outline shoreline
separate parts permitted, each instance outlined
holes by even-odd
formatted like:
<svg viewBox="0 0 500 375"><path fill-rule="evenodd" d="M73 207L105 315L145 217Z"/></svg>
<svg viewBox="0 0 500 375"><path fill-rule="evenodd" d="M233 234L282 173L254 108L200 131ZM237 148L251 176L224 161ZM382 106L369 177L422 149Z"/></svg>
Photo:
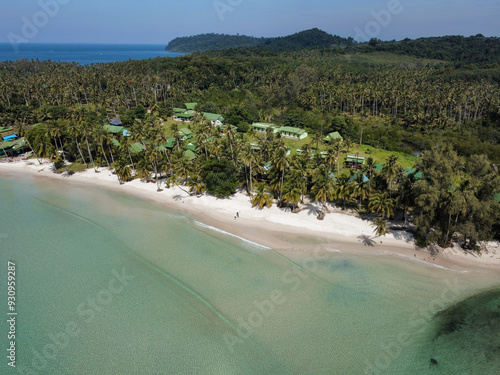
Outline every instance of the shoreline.
<svg viewBox="0 0 500 375"><path fill-rule="evenodd" d="M476 269L500 271L500 243L489 243L488 252L477 254L463 251L459 248L444 249L440 253L433 255L426 249L417 249L411 237L406 232L392 231L385 237L374 237L371 222L345 213L331 212L326 214L324 220L316 220L315 210L320 206L313 203L300 205L302 209L298 214L280 209L274 205L270 208L257 209L251 207L250 198L239 191L227 200L205 195L201 197L191 196L177 187L167 188L162 185L163 191L157 192L157 183L146 183L136 179L120 186L116 176L106 168L100 168L100 174L90 169L67 176L51 172L52 165L48 162L40 165L35 159L11 163L0 163L0 173L16 177L26 174L36 178L49 178L53 180L63 180L66 184L92 185L135 196L181 212L189 217L202 228L223 232L247 241L281 252L295 252L310 253L318 251L338 251L350 254L369 256L391 256L425 263L429 266L449 269L462 272Z"/></svg>

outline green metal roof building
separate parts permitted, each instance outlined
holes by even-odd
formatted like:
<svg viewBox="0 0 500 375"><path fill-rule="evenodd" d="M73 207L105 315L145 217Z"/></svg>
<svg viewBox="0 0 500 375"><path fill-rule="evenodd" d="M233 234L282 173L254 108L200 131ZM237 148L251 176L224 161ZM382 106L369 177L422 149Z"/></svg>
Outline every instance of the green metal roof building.
<svg viewBox="0 0 500 375"><path fill-rule="evenodd" d="M340 134L341 133L337 132L338 131L330 133L325 137L322 139L326 142L334 141L338 139L341 140L343 140L343 138Z"/></svg>
<svg viewBox="0 0 500 375"><path fill-rule="evenodd" d="M351 166L356 167L363 165L365 161L366 157L362 156L354 155L347 155L346 159L345 161L347 166Z"/></svg>
<svg viewBox="0 0 500 375"><path fill-rule="evenodd" d="M286 127L282 127L278 128L277 132L279 132L282 137L295 139L299 140L307 138L308 134L305 130L299 128L284 126Z"/></svg>
<svg viewBox="0 0 500 375"><path fill-rule="evenodd" d="M145 149L142 143L138 142L133 144L130 147L130 151L135 154L139 153Z"/></svg>
<svg viewBox="0 0 500 375"><path fill-rule="evenodd" d="M115 134L122 133L127 129L121 126L109 125L107 124L103 126L104 129L109 132Z"/></svg>
<svg viewBox="0 0 500 375"><path fill-rule="evenodd" d="M185 106L187 110L195 110L195 109L198 104L199 103L194 102L192 103L185 103Z"/></svg>
<svg viewBox="0 0 500 375"><path fill-rule="evenodd" d="M183 154L184 154L184 156L188 158L190 160L192 160L196 158L196 154L192 151L190 149L186 149L188 150L185 150Z"/></svg>
<svg viewBox="0 0 500 375"><path fill-rule="evenodd" d="M189 129L185 128L181 128L183 129L179 129L179 131L182 136L182 140L186 140L191 138L192 137L192 133Z"/></svg>
<svg viewBox="0 0 500 375"><path fill-rule="evenodd" d="M260 132L263 133L267 132L268 127L273 129L273 133L277 133L279 128L279 126L274 124L268 123L261 122L257 123L254 123L250 126L255 129L256 132Z"/></svg>
<svg viewBox="0 0 500 375"><path fill-rule="evenodd" d="M218 126L222 125L224 121L224 117L221 115L220 114L208 113L204 112L204 117L212 122L213 124Z"/></svg>

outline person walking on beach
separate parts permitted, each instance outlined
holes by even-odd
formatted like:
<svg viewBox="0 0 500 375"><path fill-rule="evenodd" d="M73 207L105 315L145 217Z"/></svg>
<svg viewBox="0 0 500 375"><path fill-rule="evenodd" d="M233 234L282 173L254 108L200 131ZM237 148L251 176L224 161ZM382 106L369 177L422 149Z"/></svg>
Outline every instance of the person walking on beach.
<svg viewBox="0 0 500 375"><path fill-rule="evenodd" d="M236 215L239 219L239 212L237 212Z"/></svg>

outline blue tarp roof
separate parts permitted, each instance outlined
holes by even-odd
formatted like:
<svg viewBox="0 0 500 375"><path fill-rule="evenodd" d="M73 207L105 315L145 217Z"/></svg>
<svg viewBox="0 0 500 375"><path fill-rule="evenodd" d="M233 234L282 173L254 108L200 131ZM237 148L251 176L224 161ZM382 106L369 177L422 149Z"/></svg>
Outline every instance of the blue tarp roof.
<svg viewBox="0 0 500 375"><path fill-rule="evenodd" d="M3 140L7 141L12 140L18 137L16 136L18 135L12 134L14 135L8 135L10 136L3 137Z"/></svg>
<svg viewBox="0 0 500 375"><path fill-rule="evenodd" d="M328 178L333 179L335 182L337 180L336 176L332 173L331 172L328 176Z"/></svg>
<svg viewBox="0 0 500 375"><path fill-rule="evenodd" d="M353 176L349 179L349 182L355 180L358 176L360 174L357 174ZM369 181L369 180L365 174L362 174L363 178L363 182L365 182Z"/></svg>

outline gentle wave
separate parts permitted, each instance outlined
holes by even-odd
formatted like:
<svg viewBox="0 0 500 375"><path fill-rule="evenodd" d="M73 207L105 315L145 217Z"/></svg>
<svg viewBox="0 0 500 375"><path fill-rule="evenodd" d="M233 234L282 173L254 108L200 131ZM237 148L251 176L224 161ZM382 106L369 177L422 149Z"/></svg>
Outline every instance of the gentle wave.
<svg viewBox="0 0 500 375"><path fill-rule="evenodd" d="M327 248L326 251L332 253L342 253L342 251L335 249Z"/></svg>
<svg viewBox="0 0 500 375"><path fill-rule="evenodd" d="M394 256L405 259L417 262L422 263L426 265L441 269L458 273L468 273L468 271L460 271L432 263L431 263L427 261L411 257L397 253L388 251L380 251L376 254L379 255L389 255Z"/></svg>
<svg viewBox="0 0 500 375"><path fill-rule="evenodd" d="M249 240L231 233L212 226L202 223L198 221L194 220L194 223L198 226L217 232L225 235L233 237L250 244L254 246L262 248L268 250L272 249L271 248L260 244Z"/></svg>

